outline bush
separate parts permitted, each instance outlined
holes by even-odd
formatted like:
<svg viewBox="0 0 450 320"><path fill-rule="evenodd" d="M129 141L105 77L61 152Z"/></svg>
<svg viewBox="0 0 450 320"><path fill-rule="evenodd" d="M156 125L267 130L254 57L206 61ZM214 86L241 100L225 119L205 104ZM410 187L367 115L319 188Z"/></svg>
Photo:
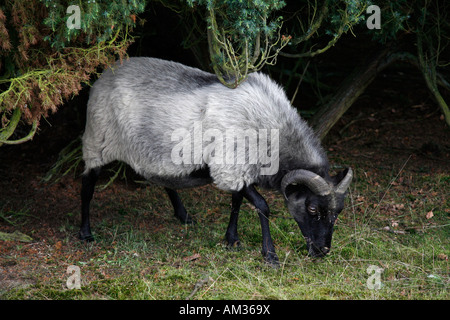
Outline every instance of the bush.
<svg viewBox="0 0 450 320"><path fill-rule="evenodd" d="M99 0L80 1L60 0L11 0L0 7L0 76L0 108L2 127L0 131L0 145L4 143L10 144L23 142L32 138L42 117L47 117L49 112L55 112L64 100L76 95L81 89L83 84L89 83L90 76L99 66L106 67L114 62L118 56L121 60L132 40L129 33L136 23L136 15L144 10L146 3L142 0L119 1ZM81 23L80 29L70 29L65 25L69 15L65 12L72 3L80 7ZM30 133L20 140L13 134L21 118L32 126Z"/></svg>

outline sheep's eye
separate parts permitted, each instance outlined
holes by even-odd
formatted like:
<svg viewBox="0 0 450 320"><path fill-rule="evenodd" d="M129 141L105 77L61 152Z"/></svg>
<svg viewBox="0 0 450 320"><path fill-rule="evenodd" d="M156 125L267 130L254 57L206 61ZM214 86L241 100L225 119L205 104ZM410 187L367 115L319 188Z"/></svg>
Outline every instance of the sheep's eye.
<svg viewBox="0 0 450 320"><path fill-rule="evenodd" d="M307 208L308 212L313 215L317 214L317 207L313 205L309 205Z"/></svg>

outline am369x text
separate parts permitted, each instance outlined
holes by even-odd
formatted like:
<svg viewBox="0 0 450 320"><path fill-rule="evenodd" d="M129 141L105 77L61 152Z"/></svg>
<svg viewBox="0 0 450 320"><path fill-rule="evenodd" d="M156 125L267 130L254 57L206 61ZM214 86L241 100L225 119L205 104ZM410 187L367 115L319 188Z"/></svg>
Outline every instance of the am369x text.
<svg viewBox="0 0 450 320"><path fill-rule="evenodd" d="M184 306L180 307L179 312L180 315L204 315L209 318L213 313L225 315L270 315L270 310L269 312L270 305L265 305L253 304L249 305L243 304L233 305L225 305L223 308L198 306L189 306L189 303Z"/></svg>

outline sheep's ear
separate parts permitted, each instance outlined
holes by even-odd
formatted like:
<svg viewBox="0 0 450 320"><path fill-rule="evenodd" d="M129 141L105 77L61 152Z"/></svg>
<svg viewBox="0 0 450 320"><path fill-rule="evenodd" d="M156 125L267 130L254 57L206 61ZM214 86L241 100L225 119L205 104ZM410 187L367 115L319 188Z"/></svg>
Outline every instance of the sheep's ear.
<svg viewBox="0 0 450 320"><path fill-rule="evenodd" d="M333 184L335 185L335 193L338 194L344 194L348 188L352 180L353 176L353 172L351 168L347 168L339 173L332 177Z"/></svg>
<svg viewBox="0 0 450 320"><path fill-rule="evenodd" d="M336 175L332 176L331 175L331 180L333 184L335 187L341 182L345 175L348 169L344 169L344 170L337 173Z"/></svg>

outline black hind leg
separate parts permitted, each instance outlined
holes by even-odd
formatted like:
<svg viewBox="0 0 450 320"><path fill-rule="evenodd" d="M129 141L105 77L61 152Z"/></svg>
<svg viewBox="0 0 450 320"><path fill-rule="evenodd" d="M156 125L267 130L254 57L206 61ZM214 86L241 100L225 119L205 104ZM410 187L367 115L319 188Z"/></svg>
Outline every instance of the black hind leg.
<svg viewBox="0 0 450 320"><path fill-rule="evenodd" d="M190 216L188 214L182 203L180 198L178 194L175 190L169 188L165 188L166 191L174 208L174 212L176 217L182 222L186 224L193 224L194 222Z"/></svg>
<svg viewBox="0 0 450 320"><path fill-rule="evenodd" d="M229 247L239 247L240 243L238 235L237 228L239 214L241 203L242 205L243 196L242 192L236 192L232 194L232 199L231 212L229 224L226 232L225 239L226 242Z"/></svg>
<svg viewBox="0 0 450 320"><path fill-rule="evenodd" d="M81 213L81 225L79 233L80 240L93 241L94 239L91 232L90 226L89 213L90 202L92 199L96 183L98 179L100 172L100 168L92 168L87 174L83 175L82 180L81 198L82 202Z"/></svg>

